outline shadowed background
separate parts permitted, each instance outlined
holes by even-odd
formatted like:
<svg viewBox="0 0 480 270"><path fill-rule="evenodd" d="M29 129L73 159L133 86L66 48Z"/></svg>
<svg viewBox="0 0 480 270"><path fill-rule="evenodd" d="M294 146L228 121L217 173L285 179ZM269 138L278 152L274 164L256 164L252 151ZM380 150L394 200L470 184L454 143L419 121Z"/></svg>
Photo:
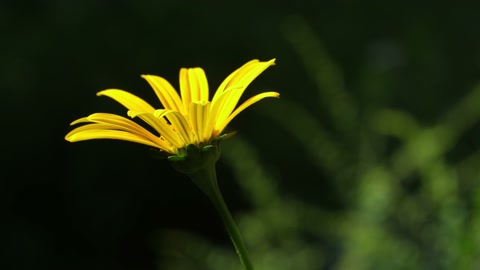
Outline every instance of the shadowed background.
<svg viewBox="0 0 480 270"><path fill-rule="evenodd" d="M0 6L0 75L3 117L2 164L0 191L2 216L0 224L0 269L241 269L225 230L208 199L184 176L174 171L168 163L150 158L147 146L120 141L100 140L70 144L63 139L71 121L98 111L127 115L124 107L105 97L95 97L95 93L108 87L128 90L159 108L155 95L140 74L160 75L177 87L179 68L200 66L205 69L212 92L235 69L251 59L277 59L277 65L268 69L248 87L243 99L271 89L281 93L281 99L265 99L239 115L227 128L239 133L222 144L223 155L218 164L219 185L238 223L257 269L480 269L480 189L478 185L480 169L480 55L479 4L446 5L398 1L380 4L375 1L352 2L297 1L289 4L273 1L214 2L166 1L1 1Z"/></svg>

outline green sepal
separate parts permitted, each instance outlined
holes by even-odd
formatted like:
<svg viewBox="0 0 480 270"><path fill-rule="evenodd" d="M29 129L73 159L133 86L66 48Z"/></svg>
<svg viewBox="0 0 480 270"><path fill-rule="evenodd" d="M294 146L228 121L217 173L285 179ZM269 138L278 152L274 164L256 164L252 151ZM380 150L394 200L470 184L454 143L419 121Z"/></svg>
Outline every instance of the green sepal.
<svg viewBox="0 0 480 270"><path fill-rule="evenodd" d="M204 146L201 150L201 152L215 151L214 150L215 146L211 145L206 145L208 146Z"/></svg>
<svg viewBox="0 0 480 270"><path fill-rule="evenodd" d="M213 140L212 139L212 143L217 143L223 140L225 140L231 137L236 134L236 131L234 131L232 132L226 133L222 135L221 135Z"/></svg>
<svg viewBox="0 0 480 270"><path fill-rule="evenodd" d="M199 148L195 145L191 144L182 149L177 152L182 155L169 156L168 159L176 170L182 173L189 175L196 173L196 172L205 168L211 166L216 163L220 156L220 148L218 142L211 142L213 143Z"/></svg>
<svg viewBox="0 0 480 270"><path fill-rule="evenodd" d="M165 160L167 159L171 161L181 161L185 160L185 155L186 157L189 153L195 155L193 148L199 149L194 145L189 145L186 147L178 150L177 156L170 153L154 148L149 148L149 152L152 157L161 160ZM213 140L212 140L210 144L205 146L201 147L201 152L209 151L215 147L219 147L219 142L229 138L233 136L237 132L235 131L221 135Z"/></svg>
<svg viewBox="0 0 480 270"><path fill-rule="evenodd" d="M170 161L176 162L177 161L183 161L187 158L184 156L170 156L166 158Z"/></svg>
<svg viewBox="0 0 480 270"><path fill-rule="evenodd" d="M150 148L149 151L150 155L155 158L157 159L164 160L168 158L170 154L167 152L153 148Z"/></svg>

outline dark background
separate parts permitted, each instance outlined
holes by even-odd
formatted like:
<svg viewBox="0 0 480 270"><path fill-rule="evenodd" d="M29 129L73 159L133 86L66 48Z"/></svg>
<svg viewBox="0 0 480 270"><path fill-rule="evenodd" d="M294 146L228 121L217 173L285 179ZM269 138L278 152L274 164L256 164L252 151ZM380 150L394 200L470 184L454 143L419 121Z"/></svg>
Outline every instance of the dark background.
<svg viewBox="0 0 480 270"><path fill-rule="evenodd" d="M71 121L95 112L110 112L126 115L124 108L105 97L96 97L94 93L107 88L123 88L159 107L153 93L140 74L160 74L177 88L179 68L201 66L206 71L212 91L232 71L251 59L269 60L277 57L277 65L268 69L246 90L244 99L270 89L281 93L280 100L266 99L240 114L228 127L239 134L223 143L225 157L217 164L221 189L244 234L257 269L475 269L480 266L479 196L479 117L480 33L477 3L447 4L410 1L335 1L230 1L4 1L0 2L0 81L2 108L2 166L0 188L0 269L234 269L238 267L232 246L212 206L200 191L167 163L150 158L147 147L126 142L99 140L72 144L63 140Z"/></svg>

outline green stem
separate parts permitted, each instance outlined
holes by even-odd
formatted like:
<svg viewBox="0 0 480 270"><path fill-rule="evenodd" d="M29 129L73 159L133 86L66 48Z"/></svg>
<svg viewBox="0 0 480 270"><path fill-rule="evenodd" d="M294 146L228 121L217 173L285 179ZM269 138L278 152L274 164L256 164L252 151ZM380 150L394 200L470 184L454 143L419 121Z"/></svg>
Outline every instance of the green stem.
<svg viewBox="0 0 480 270"><path fill-rule="evenodd" d="M246 270L253 270L253 267L248 256L248 254L241 235L235 222L228 209L218 186L215 167L215 163L214 165L207 166L196 172L189 175L193 181L200 189L204 191L213 203L217 210L224 224L239 257L241 262Z"/></svg>

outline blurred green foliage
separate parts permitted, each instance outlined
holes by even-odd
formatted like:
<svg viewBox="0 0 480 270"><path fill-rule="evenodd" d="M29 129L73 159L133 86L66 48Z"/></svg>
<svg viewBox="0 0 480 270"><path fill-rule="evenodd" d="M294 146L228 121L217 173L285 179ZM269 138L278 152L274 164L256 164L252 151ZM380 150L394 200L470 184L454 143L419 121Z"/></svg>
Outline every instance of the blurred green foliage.
<svg viewBox="0 0 480 270"><path fill-rule="evenodd" d="M410 113L379 105L360 116L359 102L346 91L341 69L332 59L307 22L300 17L291 17L284 24L285 36L300 56L318 91L311 93L311 98L317 98L332 124L331 131L322 127L317 114L288 99L284 99L260 111L300 143L302 155L306 156L324 176L312 175L313 180L330 182L339 193L343 208L331 211L278 188L279 177L273 162L266 164L260 159L267 155L239 136L224 144L224 157L233 171L241 189L253 206L251 210L237 216L258 269L442 269L475 269L480 267L480 232L478 195L480 191L480 149L474 149L470 155L458 156L454 160L449 156L467 131L480 121L480 85L471 90L461 99L453 104L432 124L422 124ZM183 255L174 260L166 260L160 269L241 269L233 252L226 253L222 247L180 232L166 232L180 234L183 247L176 247L173 241L167 241L162 250L169 247ZM287 168L295 173L303 170L301 166L293 165ZM301 177L289 181L309 181ZM288 153L286 142L281 148ZM279 143L274 138L272 133L272 143ZM188 261L196 263L187 266ZM363 77L360 81L370 81Z"/></svg>
<svg viewBox="0 0 480 270"><path fill-rule="evenodd" d="M0 226L0 269L241 269L229 239L208 199L184 176L175 172L168 164L151 158L146 147L117 141L91 141L72 145L63 140L71 121L94 112L110 112L126 115L122 107L107 99L94 96L97 91L112 87L128 90L156 105L154 95L139 74L158 74L176 85L179 67L201 66L205 69L212 88L238 66L254 58L265 60L277 57L277 64L259 77L245 93L245 98L270 89L281 93L281 99L261 101L235 119L228 128L239 133L222 144L223 155L218 165L219 184L244 236L256 269L307 269L335 270L366 269L480 269L480 185L480 34L477 3L449 4L428 1L352 2L297 1L289 2L254 1L211 3L191 1L4 1L0 2L1 59L0 70L2 113L2 174L0 182L0 208L4 214Z"/></svg>

